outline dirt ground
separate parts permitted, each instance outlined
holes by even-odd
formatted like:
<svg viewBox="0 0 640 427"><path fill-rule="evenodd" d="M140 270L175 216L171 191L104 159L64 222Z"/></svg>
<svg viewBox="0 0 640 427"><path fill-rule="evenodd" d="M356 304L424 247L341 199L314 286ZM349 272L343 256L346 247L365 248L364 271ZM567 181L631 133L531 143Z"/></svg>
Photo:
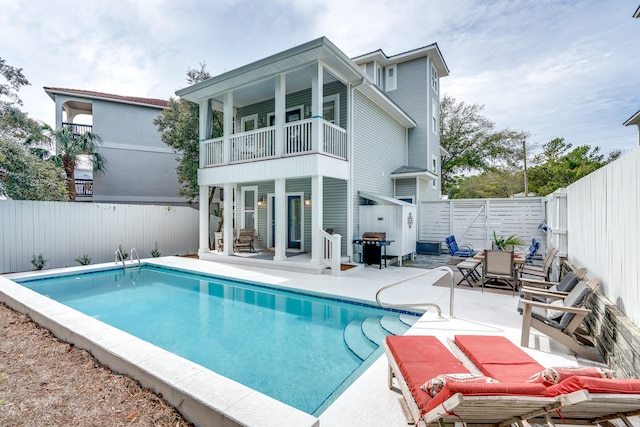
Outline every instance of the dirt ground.
<svg viewBox="0 0 640 427"><path fill-rule="evenodd" d="M180 414L164 400L129 377L114 373L98 362L87 352L60 341L47 330L38 326L25 315L15 312L0 302L0 426L158 426L185 427L193 425L182 418Z"/></svg>

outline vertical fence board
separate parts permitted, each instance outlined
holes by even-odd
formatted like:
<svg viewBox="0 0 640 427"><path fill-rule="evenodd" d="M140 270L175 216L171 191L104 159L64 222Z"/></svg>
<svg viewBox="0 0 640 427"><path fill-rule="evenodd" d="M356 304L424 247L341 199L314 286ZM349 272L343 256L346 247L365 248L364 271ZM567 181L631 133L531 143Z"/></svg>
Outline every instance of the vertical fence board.
<svg viewBox="0 0 640 427"><path fill-rule="evenodd" d="M0 273L33 270L31 262L33 256L41 253L48 262L45 268L53 268L76 265L75 259L85 254L92 258L92 263L97 263L113 261L115 251L120 244L127 253L135 246L140 258L148 258L157 241L159 251L164 255L182 255L198 252L198 210L188 207L86 203L44 202L2 200L0 204L0 228L2 235L0 246Z"/></svg>

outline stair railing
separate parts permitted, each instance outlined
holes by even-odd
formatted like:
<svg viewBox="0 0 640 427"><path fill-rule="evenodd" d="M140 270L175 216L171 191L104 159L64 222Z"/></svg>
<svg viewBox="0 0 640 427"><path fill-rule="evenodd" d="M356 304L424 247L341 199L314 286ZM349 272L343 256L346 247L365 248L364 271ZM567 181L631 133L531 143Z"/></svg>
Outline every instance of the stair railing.
<svg viewBox="0 0 640 427"><path fill-rule="evenodd" d="M120 249L117 249L115 252L115 258L114 263L122 262L123 269L125 268L125 264L124 257Z"/></svg>
<svg viewBox="0 0 640 427"><path fill-rule="evenodd" d="M131 254L131 259L133 262L134 258L134 253L137 260L140 268L141 264L140 258L135 248L131 248L130 252Z"/></svg>
<svg viewBox="0 0 640 427"><path fill-rule="evenodd" d="M437 312L439 318L443 318L441 310L438 304L428 302L420 303L396 304L387 304L380 301L380 294L384 291L413 280L421 276L426 276L438 272L443 271L447 272L450 278L450 299L449 316L453 318L454 290L454 274L451 268L444 266L442 266L437 268L403 280L394 283L386 286L378 290L375 298L379 306L386 308L399 308L420 307L427 306L436 308Z"/></svg>

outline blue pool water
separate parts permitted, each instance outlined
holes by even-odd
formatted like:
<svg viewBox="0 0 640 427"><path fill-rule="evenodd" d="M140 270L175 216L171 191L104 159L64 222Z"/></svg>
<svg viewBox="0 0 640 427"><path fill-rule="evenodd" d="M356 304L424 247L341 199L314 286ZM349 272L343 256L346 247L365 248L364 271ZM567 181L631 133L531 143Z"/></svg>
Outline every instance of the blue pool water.
<svg viewBox="0 0 640 427"><path fill-rule="evenodd" d="M139 268L120 269L44 279L20 281L22 285L111 325L308 413L318 416L380 353L380 344L388 333L401 333L408 328L405 314L347 302L308 296L249 283L150 266Z"/></svg>

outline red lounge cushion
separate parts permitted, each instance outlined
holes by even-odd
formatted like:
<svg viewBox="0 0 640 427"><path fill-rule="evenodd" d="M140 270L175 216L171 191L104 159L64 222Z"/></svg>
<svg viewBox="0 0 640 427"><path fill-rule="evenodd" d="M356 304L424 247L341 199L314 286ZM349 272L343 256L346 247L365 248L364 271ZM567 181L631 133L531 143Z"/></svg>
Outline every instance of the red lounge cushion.
<svg viewBox="0 0 640 427"><path fill-rule="evenodd" d="M557 384L572 376L578 376L613 379L614 377L614 371L607 369L595 367L552 367L544 369L544 370L533 375L527 382L537 382L542 383L546 386Z"/></svg>
<svg viewBox="0 0 640 427"><path fill-rule="evenodd" d="M547 397L547 390L542 384L536 383L446 383L441 392L431 399L426 406L425 413L434 408L455 394L460 393L466 396L506 396L513 395Z"/></svg>
<svg viewBox="0 0 640 427"><path fill-rule="evenodd" d="M485 375L496 379L501 382L525 382L534 374L545 368L512 342L501 336L457 335L455 338L455 342L458 346Z"/></svg>
<svg viewBox="0 0 640 427"><path fill-rule="evenodd" d="M402 375L416 401L422 410L432 398L420 388L427 380L444 372L453 373L469 373L462 363L435 337L431 336L388 336L386 340L388 347L400 369Z"/></svg>
<svg viewBox="0 0 640 427"><path fill-rule="evenodd" d="M547 395L553 397L562 394L567 394L584 389L592 393L619 394L640 394L640 379L608 379L580 376L574 376L568 378L557 384L547 388Z"/></svg>

